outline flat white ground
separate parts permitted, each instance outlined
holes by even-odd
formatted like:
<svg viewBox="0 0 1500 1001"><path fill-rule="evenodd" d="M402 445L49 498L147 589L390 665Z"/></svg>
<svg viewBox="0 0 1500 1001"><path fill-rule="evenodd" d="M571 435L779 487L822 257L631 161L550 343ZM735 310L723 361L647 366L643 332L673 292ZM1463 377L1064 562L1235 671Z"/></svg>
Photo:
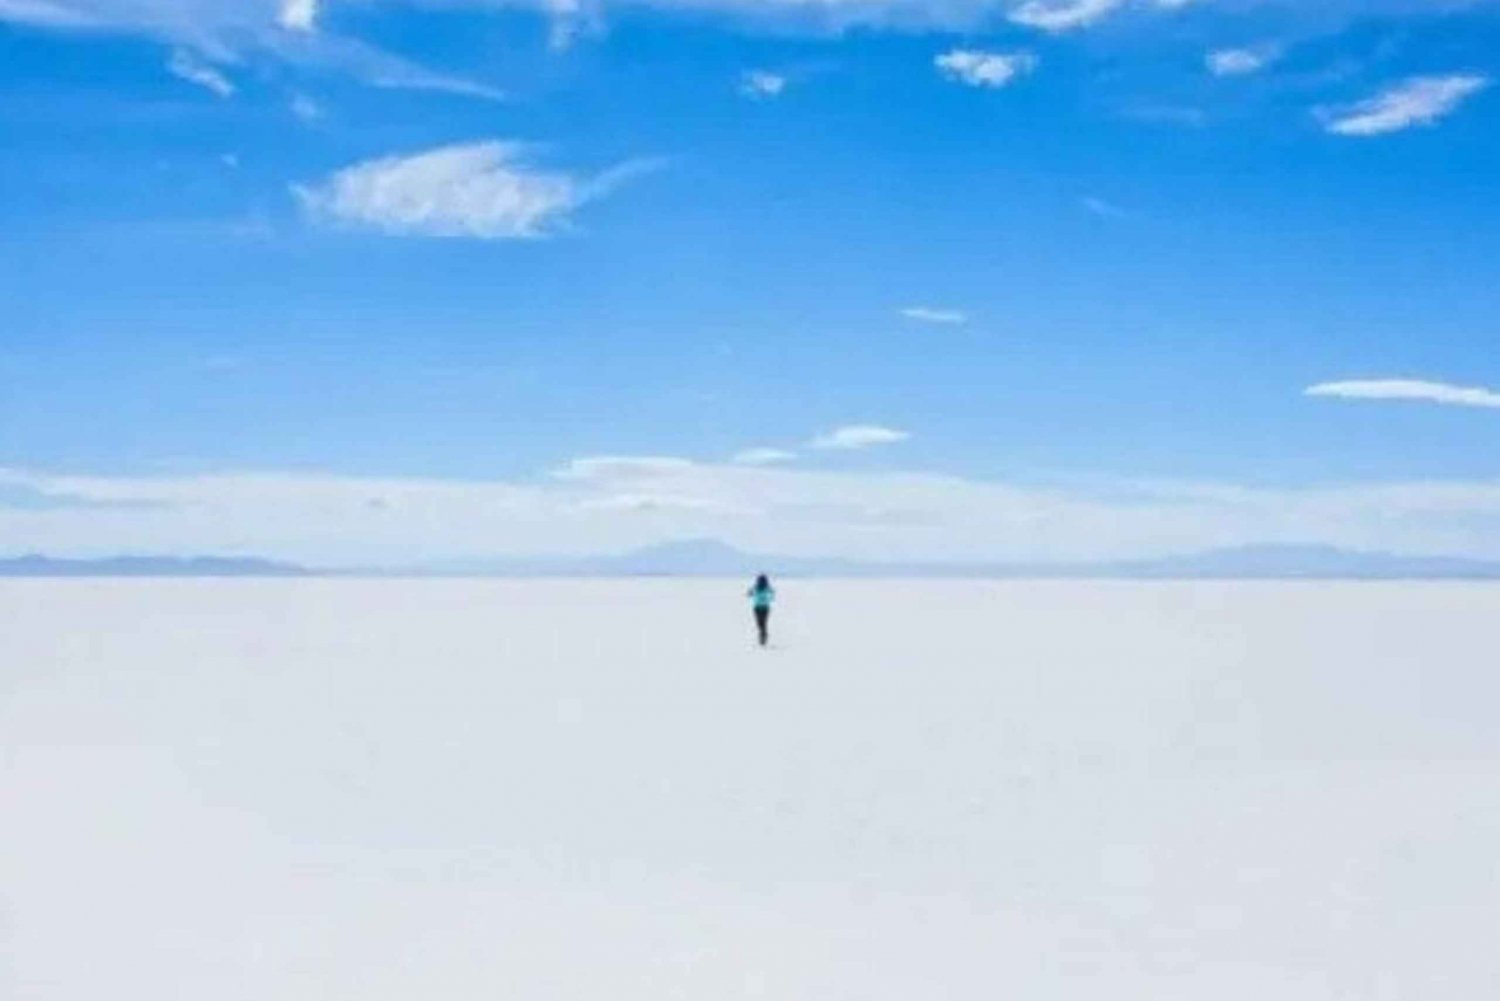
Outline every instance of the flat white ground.
<svg viewBox="0 0 1500 1001"><path fill-rule="evenodd" d="M716 1001L755 997L793 1001L1092 1001L1488 1001L1500 996L1500 657L1500 587L1454 585L782 582L773 650L754 650L743 582L312 581L11 582L0 585L0 993L13 1001Z"/></svg>

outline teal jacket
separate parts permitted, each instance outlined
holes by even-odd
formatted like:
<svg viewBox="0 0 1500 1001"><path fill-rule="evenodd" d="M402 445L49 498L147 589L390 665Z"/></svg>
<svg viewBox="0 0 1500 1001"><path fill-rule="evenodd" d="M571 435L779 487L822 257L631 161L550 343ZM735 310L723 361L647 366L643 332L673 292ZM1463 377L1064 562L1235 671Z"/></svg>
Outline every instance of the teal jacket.
<svg viewBox="0 0 1500 1001"><path fill-rule="evenodd" d="M764 588L752 588L746 593L750 598L755 609L767 609L771 608L775 598L775 590L771 587Z"/></svg>

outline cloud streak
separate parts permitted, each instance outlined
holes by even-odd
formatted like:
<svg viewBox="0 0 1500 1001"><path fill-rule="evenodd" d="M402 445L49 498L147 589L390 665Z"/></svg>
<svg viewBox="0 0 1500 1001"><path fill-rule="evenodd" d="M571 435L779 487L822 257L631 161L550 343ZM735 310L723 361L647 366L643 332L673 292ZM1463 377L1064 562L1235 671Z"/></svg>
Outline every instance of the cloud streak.
<svg viewBox="0 0 1500 1001"><path fill-rule="evenodd" d="M852 425L842 427L816 437L808 443L809 447L822 450L859 450L879 446L901 443L911 438L910 433L877 425Z"/></svg>
<svg viewBox="0 0 1500 1001"><path fill-rule="evenodd" d="M1081 199L1082 206L1089 212L1103 219L1116 220L1123 220L1131 217L1131 213L1105 199L1094 196L1088 196Z"/></svg>
<svg viewBox="0 0 1500 1001"><path fill-rule="evenodd" d="M1330 382L1310 386L1305 392L1307 396L1348 400L1425 402L1443 405L1492 409L1500 409L1500 392L1484 388L1459 386L1446 383L1411 379L1380 379Z"/></svg>
<svg viewBox="0 0 1500 1001"><path fill-rule="evenodd" d="M167 63L167 69L174 76L184 81L207 90L222 98L229 98L235 94L236 88L232 81L221 71L187 50L179 48L173 51Z"/></svg>
<svg viewBox="0 0 1500 1001"><path fill-rule="evenodd" d="M1469 74L1417 77L1399 83L1370 98L1345 107L1320 109L1318 113L1329 133L1349 137L1374 137L1402 131L1415 127L1432 125L1456 111L1466 100L1486 89L1491 83L1488 77Z"/></svg>
<svg viewBox="0 0 1500 1001"><path fill-rule="evenodd" d="M937 325L965 325L969 319L967 312L955 309L926 306L914 306L904 308L900 311L902 316L916 322Z"/></svg>
<svg viewBox="0 0 1500 1001"><path fill-rule="evenodd" d="M1052 33L1060 33L1087 27L1113 14L1124 5L1125 0L1028 0L1011 11L1009 18L1013 23Z"/></svg>

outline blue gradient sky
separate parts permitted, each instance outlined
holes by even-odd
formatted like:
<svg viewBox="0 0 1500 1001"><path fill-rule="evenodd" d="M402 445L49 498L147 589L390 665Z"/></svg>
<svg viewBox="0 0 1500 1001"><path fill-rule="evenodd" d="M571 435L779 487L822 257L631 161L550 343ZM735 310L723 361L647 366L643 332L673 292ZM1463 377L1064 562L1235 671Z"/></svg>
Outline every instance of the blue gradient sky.
<svg viewBox="0 0 1500 1001"><path fill-rule="evenodd" d="M330 2L301 9L203 0L0 0L0 467L0 550L245 549L314 559L610 549L698 533L771 549L879 556L1084 556L1292 540L1500 555L1499 411L1500 222L1500 4L1215 2L838 4L822 15L791 3L596 5L571 14L517 4ZM956 50L1012 75L998 82L944 73L936 60ZM774 465L730 461L750 447L789 453ZM1215 73L1210 54L1243 50L1238 73ZM683 460L581 465L593 456Z"/></svg>

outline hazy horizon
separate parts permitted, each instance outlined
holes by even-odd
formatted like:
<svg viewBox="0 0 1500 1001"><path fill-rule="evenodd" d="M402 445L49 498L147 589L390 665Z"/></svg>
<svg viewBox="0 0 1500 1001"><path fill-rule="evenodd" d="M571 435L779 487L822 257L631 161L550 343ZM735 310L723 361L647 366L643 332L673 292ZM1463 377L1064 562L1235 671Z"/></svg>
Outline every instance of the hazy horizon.
<svg viewBox="0 0 1500 1001"><path fill-rule="evenodd" d="M911 562L850 560L836 557L747 552L713 539L684 539L622 552L585 554L505 554L391 564L312 565L268 558L257 554L193 554L178 556L124 552L91 558L60 558L34 553L0 557L0 577L281 577L285 576L539 578L574 579L630 577L727 578L766 572L800 578L1115 580L1165 581L1302 580L1491 580L1500 578L1500 562L1439 555L1348 550L1324 546L1247 546L1132 560L1062 562L946 561Z"/></svg>

